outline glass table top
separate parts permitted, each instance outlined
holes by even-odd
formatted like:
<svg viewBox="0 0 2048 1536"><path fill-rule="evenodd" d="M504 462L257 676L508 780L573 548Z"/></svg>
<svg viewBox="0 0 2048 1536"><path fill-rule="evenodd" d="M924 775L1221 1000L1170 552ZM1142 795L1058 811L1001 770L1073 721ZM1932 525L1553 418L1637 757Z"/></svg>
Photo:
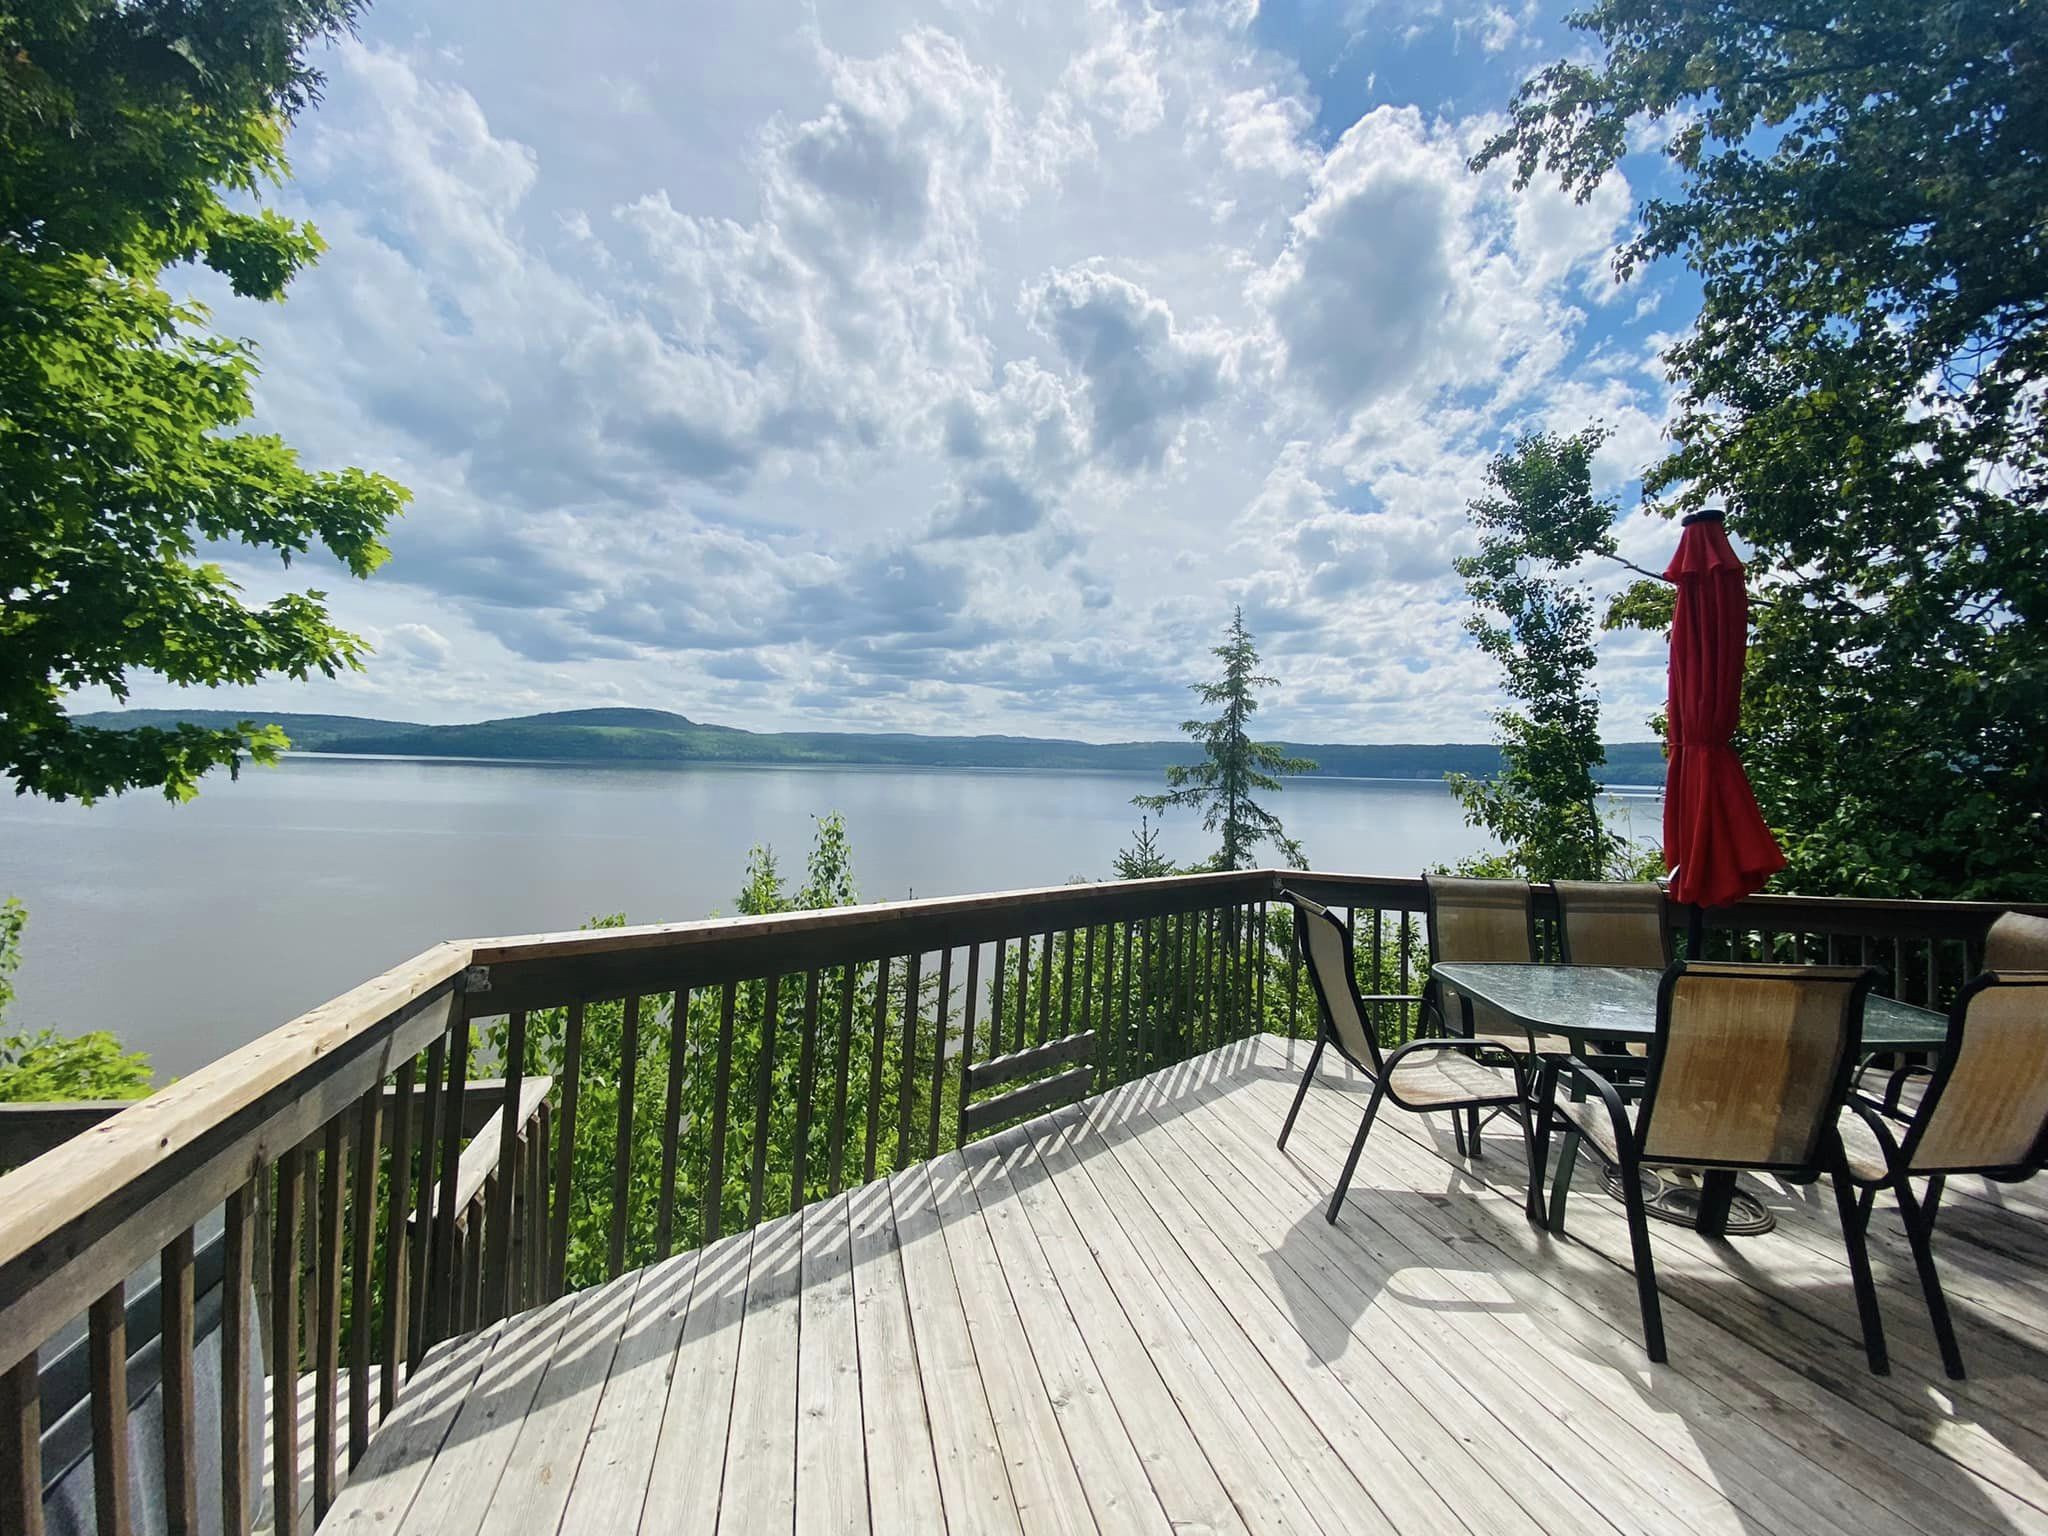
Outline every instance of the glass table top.
<svg viewBox="0 0 2048 1536"><path fill-rule="evenodd" d="M1563 1035L1574 1039L1647 1039L1654 1036L1659 971L1648 969L1536 964L1444 962L1432 967L1434 977L1475 999L1490 1004L1540 1032ZM1862 1046L1866 1052L1937 1049L1947 1040L1947 1018L1942 1014L1873 994L1867 999Z"/></svg>

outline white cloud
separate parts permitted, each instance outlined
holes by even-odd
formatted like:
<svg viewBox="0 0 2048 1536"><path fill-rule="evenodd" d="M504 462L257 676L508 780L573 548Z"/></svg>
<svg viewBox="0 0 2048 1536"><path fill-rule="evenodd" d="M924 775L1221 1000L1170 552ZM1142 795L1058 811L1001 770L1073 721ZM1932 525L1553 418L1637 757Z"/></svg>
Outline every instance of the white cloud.
<svg viewBox="0 0 2048 1536"><path fill-rule="evenodd" d="M366 587L327 579L342 621L375 631L381 650L366 676L267 693L277 705L458 718L608 697L768 728L816 722L1126 735L1169 731L1230 603L1242 599L1288 687L1271 708L1276 732L1364 740L1484 732L1491 674L1459 631L1462 608L1448 564L1486 459L1514 429L1610 422L1602 479L1616 484L1656 454L1667 386L1634 364L1646 342L1604 275L1631 198L1618 177L1587 205L1464 168L1493 119L1392 104L1334 123L1306 81L1337 74L1270 50L1249 7L933 7L894 2L841 17L764 4L709 41L650 15L629 52L553 17L599 93L568 95L532 57L547 9L465 36L377 32L333 55L326 103L298 129L287 209L315 217L332 249L282 308L221 310L262 346L261 414L317 463L371 464L416 491L386 572ZM1384 26L1350 65L1383 96L1403 55ZM1482 48L1517 53L1531 14L1480 10Z"/></svg>

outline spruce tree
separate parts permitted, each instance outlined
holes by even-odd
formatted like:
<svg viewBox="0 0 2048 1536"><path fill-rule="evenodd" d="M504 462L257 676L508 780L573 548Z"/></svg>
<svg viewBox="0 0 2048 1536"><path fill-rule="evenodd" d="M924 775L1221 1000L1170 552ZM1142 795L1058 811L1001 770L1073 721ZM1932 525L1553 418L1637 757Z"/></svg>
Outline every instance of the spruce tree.
<svg viewBox="0 0 2048 1536"><path fill-rule="evenodd" d="M1190 685L1205 705L1222 707L1213 719L1184 721L1180 729L1202 745L1204 756L1199 763L1168 767L1166 793L1134 797L1134 804L1151 811L1180 805L1200 810L1205 830L1221 832L1222 842L1209 867L1220 871L1253 868L1253 854L1262 843L1273 843L1285 863L1298 868L1306 859L1299 844L1287 835L1279 818L1253 796L1281 791L1280 775L1314 772L1317 765L1312 760L1289 757L1276 745L1254 741L1249 734L1250 718L1258 708L1257 689L1278 686L1277 679L1258 673L1259 657L1239 607L1235 610L1225 641L1211 652L1224 663L1223 675L1215 681Z"/></svg>

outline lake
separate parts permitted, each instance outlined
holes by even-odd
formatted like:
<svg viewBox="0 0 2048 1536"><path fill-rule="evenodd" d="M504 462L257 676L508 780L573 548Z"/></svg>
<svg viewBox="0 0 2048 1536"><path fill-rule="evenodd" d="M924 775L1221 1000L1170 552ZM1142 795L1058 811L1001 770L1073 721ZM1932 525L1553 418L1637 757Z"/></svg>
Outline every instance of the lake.
<svg viewBox="0 0 2048 1536"><path fill-rule="evenodd" d="M184 807L139 793L89 808L0 794L0 895L18 895L30 910L11 1026L110 1030L151 1053L161 1078L188 1071L440 940L572 928L594 914L623 911L635 922L686 920L731 911L750 844L769 843L796 884L815 813L845 814L863 900L946 895L1104 878L1139 820L1130 797L1159 787L1152 775L879 767L633 767L292 755L280 767L214 780ZM1439 781L1295 779L1274 803L1318 869L1409 874L1485 847ZM1173 859L1195 859L1215 847L1191 814L1166 817L1161 847ZM1650 792L1613 799L1638 835L1655 836L1659 803Z"/></svg>

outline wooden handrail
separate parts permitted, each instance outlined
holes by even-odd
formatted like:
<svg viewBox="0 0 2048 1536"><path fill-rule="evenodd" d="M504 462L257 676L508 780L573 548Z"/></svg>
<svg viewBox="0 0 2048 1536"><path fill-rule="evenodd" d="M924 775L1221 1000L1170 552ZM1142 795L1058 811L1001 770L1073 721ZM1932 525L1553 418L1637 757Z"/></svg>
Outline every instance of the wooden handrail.
<svg viewBox="0 0 2048 1536"><path fill-rule="evenodd" d="M0 1103L0 1171L15 1166L65 1144L93 1126L132 1106L137 1100L74 1100ZM472 1136L499 1111L508 1085L503 1078L468 1081L464 1097L464 1136ZM398 1130L398 1090L386 1084L380 1118L380 1146L391 1147ZM411 1133L416 1139L425 1123L428 1092L424 1085L414 1085L409 1095Z"/></svg>
<svg viewBox="0 0 2048 1536"><path fill-rule="evenodd" d="M0 1176L0 1372L11 1367L115 1280L148 1260L288 1147L296 1144L385 1077L446 1025L434 1005L452 997L467 960L466 947L443 943L238 1049L80 1134L60 1150Z"/></svg>
<svg viewBox="0 0 2048 1536"><path fill-rule="evenodd" d="M467 1005L473 1017L667 989L682 975L693 985L708 985L895 955L921 953L1110 921L1134 920L1271 897L1275 870L1253 870L1119 882L1097 882L693 922L548 933L471 941L471 964L487 974Z"/></svg>
<svg viewBox="0 0 2048 1536"><path fill-rule="evenodd" d="M473 1132L459 1159L454 1189L454 1208L458 1213L466 1209L481 1191L490 1175L500 1166L502 1145L493 1114L493 1124ZM553 1086L552 1077L530 1075L520 1080L515 1123L524 1126L532 1124ZM435 1192L433 1214L440 1214L439 1191Z"/></svg>

